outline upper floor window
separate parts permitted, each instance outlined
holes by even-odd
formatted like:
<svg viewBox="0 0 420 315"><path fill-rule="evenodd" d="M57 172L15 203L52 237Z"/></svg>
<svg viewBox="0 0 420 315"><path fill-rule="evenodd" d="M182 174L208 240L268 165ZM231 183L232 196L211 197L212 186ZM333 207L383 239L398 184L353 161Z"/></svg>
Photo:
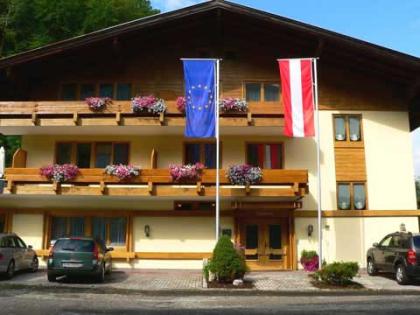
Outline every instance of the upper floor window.
<svg viewBox="0 0 420 315"><path fill-rule="evenodd" d="M246 156L247 164L254 166L258 166L262 168L271 169L281 169L283 166L283 143L248 143L246 149Z"/></svg>
<svg viewBox="0 0 420 315"><path fill-rule="evenodd" d="M199 162L205 165L206 168L216 168L216 144L212 142L196 142L190 143L186 142L184 146L184 164L193 164Z"/></svg>
<svg viewBox="0 0 420 315"><path fill-rule="evenodd" d="M215 204L214 202L204 201L175 201L174 204L174 208L175 210L194 211L215 210Z"/></svg>
<svg viewBox="0 0 420 315"><path fill-rule="evenodd" d="M69 84L64 84L62 85L61 94L61 99L67 101L72 100L76 100L77 98L77 84L71 83Z"/></svg>
<svg viewBox="0 0 420 315"><path fill-rule="evenodd" d="M70 83L62 84L61 89L61 93L60 98L63 100L83 100L87 98L92 96L107 97L118 100L130 100L132 96L132 84L124 82L125 83L119 82L115 83L111 82L99 83L89 82L87 83L80 83L82 84Z"/></svg>
<svg viewBox="0 0 420 315"><path fill-rule="evenodd" d="M334 123L335 141L352 142L357 142L362 141L361 115L334 115Z"/></svg>
<svg viewBox="0 0 420 315"><path fill-rule="evenodd" d="M337 183L337 205L340 210L347 210L351 209L356 210L362 210L366 209L366 192L364 183Z"/></svg>
<svg viewBox="0 0 420 315"><path fill-rule="evenodd" d="M56 155L55 160L57 164L61 164L72 163L81 168L87 168L91 167L104 168L110 164L129 164L129 144L122 142L97 142L93 143L87 142L82 142L78 143L74 142L59 142L56 146Z"/></svg>
<svg viewBox="0 0 420 315"><path fill-rule="evenodd" d="M275 102L279 101L280 97L280 86L278 83L268 82L246 82L244 86L245 92L245 97L247 102Z"/></svg>

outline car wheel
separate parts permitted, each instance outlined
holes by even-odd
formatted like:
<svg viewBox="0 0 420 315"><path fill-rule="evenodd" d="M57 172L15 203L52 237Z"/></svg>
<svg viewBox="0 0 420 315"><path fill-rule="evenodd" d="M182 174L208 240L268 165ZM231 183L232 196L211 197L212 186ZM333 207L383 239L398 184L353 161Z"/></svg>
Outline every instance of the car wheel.
<svg viewBox="0 0 420 315"><path fill-rule="evenodd" d="M398 264L396 267L396 275L395 275L397 283L401 285L405 285L410 283L410 279L407 275L406 270L403 264Z"/></svg>
<svg viewBox="0 0 420 315"><path fill-rule="evenodd" d="M35 273L36 272L38 271L39 267L39 261L37 256L34 256L31 264L31 272Z"/></svg>
<svg viewBox="0 0 420 315"><path fill-rule="evenodd" d="M13 260L12 259L9 263L6 274L7 279L9 279L13 278L15 271L15 264Z"/></svg>
<svg viewBox="0 0 420 315"><path fill-rule="evenodd" d="M377 270L377 269L372 258L369 258L367 261L367 273L371 276L372 276L376 275L378 271Z"/></svg>
<svg viewBox="0 0 420 315"><path fill-rule="evenodd" d="M96 281L99 283L103 283L105 279L105 267L103 263L100 269L99 273L96 278Z"/></svg>
<svg viewBox="0 0 420 315"><path fill-rule="evenodd" d="M56 276L54 274L48 273L47 276L49 282L56 282Z"/></svg>

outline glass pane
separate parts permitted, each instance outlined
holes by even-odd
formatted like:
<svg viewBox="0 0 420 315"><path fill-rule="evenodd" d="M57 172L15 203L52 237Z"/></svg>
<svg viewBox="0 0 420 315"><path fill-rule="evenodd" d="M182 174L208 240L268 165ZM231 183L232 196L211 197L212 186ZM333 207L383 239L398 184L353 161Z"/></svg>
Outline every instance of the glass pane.
<svg viewBox="0 0 420 315"><path fill-rule="evenodd" d="M248 249L253 249L257 250L258 248L258 225L247 225L246 228L245 243L246 241L245 248ZM258 259L258 252L250 255L246 255L246 259Z"/></svg>
<svg viewBox="0 0 420 315"><path fill-rule="evenodd" d="M366 208L366 197L365 188L364 184L354 184L353 187L354 191L353 192L354 201L353 199L355 209L360 210L362 210Z"/></svg>
<svg viewBox="0 0 420 315"><path fill-rule="evenodd" d="M345 210L350 209L350 185L348 184L339 184L338 187L338 208L342 210Z"/></svg>
<svg viewBox="0 0 420 315"><path fill-rule="evenodd" d="M81 168L90 168L91 152L91 144L89 143L78 143L77 146L77 155L76 162L78 167Z"/></svg>
<svg viewBox="0 0 420 315"><path fill-rule="evenodd" d="M281 169L282 167L282 153L283 155L282 149L282 145L280 144L270 144L270 154L271 168L274 169Z"/></svg>
<svg viewBox="0 0 420 315"><path fill-rule="evenodd" d="M130 100L131 98L131 84L127 83L119 83L117 84L116 99L119 100Z"/></svg>
<svg viewBox="0 0 420 315"><path fill-rule="evenodd" d="M83 100L89 97L91 97L95 95L95 88L94 84L82 84L80 88L80 99Z"/></svg>
<svg viewBox="0 0 420 315"><path fill-rule="evenodd" d="M112 147L112 143L97 143L96 145L95 166L95 167L100 168L104 168L111 163Z"/></svg>
<svg viewBox="0 0 420 315"><path fill-rule="evenodd" d="M96 239L104 241L106 241L106 219L104 218L96 218L96 217L92 219L92 236Z"/></svg>
<svg viewBox="0 0 420 315"><path fill-rule="evenodd" d="M84 236L84 218L82 217L71 217L70 219L69 217L70 231L70 236L79 237Z"/></svg>
<svg viewBox="0 0 420 315"><path fill-rule="evenodd" d="M51 240L55 240L62 237L65 237L67 233L67 229L66 222L67 224L66 218L62 217L54 217L52 218L51 235Z"/></svg>
<svg viewBox="0 0 420 315"><path fill-rule="evenodd" d="M113 98L113 84L109 83L105 83L107 84L100 84L99 89L99 96L102 97L106 97Z"/></svg>
<svg viewBox="0 0 420 315"><path fill-rule="evenodd" d="M5 224L5 220L4 216L1 216L0 214L0 233L4 233Z"/></svg>
<svg viewBox="0 0 420 315"><path fill-rule="evenodd" d="M245 87L246 93L246 101L251 102L259 102L261 99L261 84L259 83L246 83Z"/></svg>
<svg viewBox="0 0 420 315"><path fill-rule="evenodd" d="M128 164L129 156L129 147L128 143L115 143L114 146L114 159L113 163L116 164L123 164L127 165Z"/></svg>
<svg viewBox="0 0 420 315"><path fill-rule="evenodd" d="M216 144L212 143L210 144L204 144L205 152L205 159L204 163L207 168L216 168Z"/></svg>
<svg viewBox="0 0 420 315"><path fill-rule="evenodd" d="M264 84L264 101L268 102L273 101L279 101L280 85L278 84Z"/></svg>
<svg viewBox="0 0 420 315"><path fill-rule="evenodd" d="M188 164L193 164L199 162L201 162L200 157L200 152L201 144L197 143L187 143L185 146L186 153L185 156L186 158L185 163Z"/></svg>
<svg viewBox="0 0 420 315"><path fill-rule="evenodd" d="M120 246L125 245L126 233L126 219L124 218L111 218L110 221L110 239L111 245L118 245Z"/></svg>
<svg viewBox="0 0 420 315"><path fill-rule="evenodd" d="M384 246L386 247L390 245L391 240L392 236L389 236L385 238L380 242L380 246Z"/></svg>
<svg viewBox="0 0 420 315"><path fill-rule="evenodd" d="M269 225L269 247L273 249L281 249L281 226L278 224L274 225Z"/></svg>
<svg viewBox="0 0 420 315"><path fill-rule="evenodd" d="M345 119L342 117L336 117L334 118L335 128L335 137L336 141L344 141L346 140L346 136Z"/></svg>
<svg viewBox="0 0 420 315"><path fill-rule="evenodd" d="M76 100L77 89L77 85L75 84L64 84L63 86L62 84L61 99L64 100Z"/></svg>
<svg viewBox="0 0 420 315"><path fill-rule="evenodd" d="M361 139L360 122L360 118L358 117L349 117L349 129L350 137L349 135L350 141L360 141Z"/></svg>
<svg viewBox="0 0 420 315"><path fill-rule="evenodd" d="M250 165L255 166L255 167L260 165L258 157L258 144L248 144L247 149L247 163Z"/></svg>
<svg viewBox="0 0 420 315"><path fill-rule="evenodd" d="M59 164L64 164L71 163L72 161L72 143L58 143L56 147L56 163Z"/></svg>
<svg viewBox="0 0 420 315"><path fill-rule="evenodd" d="M66 239L58 241L57 241L54 246L55 251L64 251L83 252L93 252L94 248L94 242L90 240L74 239Z"/></svg>

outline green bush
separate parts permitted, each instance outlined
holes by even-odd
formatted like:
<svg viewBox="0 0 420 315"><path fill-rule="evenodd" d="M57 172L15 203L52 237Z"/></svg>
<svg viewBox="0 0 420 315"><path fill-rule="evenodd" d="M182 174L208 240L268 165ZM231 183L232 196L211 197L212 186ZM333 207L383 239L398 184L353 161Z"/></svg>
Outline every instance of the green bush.
<svg viewBox="0 0 420 315"><path fill-rule="evenodd" d="M228 236L225 235L220 237L213 251L212 257L208 264L208 270L215 275L215 279L219 282L231 283L235 279L242 278L247 270L245 261L244 256L240 254L233 244Z"/></svg>
<svg viewBox="0 0 420 315"><path fill-rule="evenodd" d="M317 252L313 250L302 250L301 255L301 259L306 260L311 260L315 257L318 257Z"/></svg>
<svg viewBox="0 0 420 315"><path fill-rule="evenodd" d="M328 284L339 285L346 285L350 283L354 276L358 273L359 267L358 263L354 262L333 262L322 267L322 269L316 272L316 277L321 281Z"/></svg>

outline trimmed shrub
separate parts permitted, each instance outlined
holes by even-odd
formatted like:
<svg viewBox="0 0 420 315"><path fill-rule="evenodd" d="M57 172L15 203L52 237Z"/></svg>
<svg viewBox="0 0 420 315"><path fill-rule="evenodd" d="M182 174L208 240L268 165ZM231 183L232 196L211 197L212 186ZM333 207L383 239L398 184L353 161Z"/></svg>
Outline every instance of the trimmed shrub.
<svg viewBox="0 0 420 315"><path fill-rule="evenodd" d="M322 267L322 269L316 272L316 277L321 281L328 284L337 285L346 285L350 284L352 279L357 274L359 270L359 266L357 262L333 262Z"/></svg>
<svg viewBox="0 0 420 315"><path fill-rule="evenodd" d="M247 269L244 257L238 251L234 246L229 237L223 234L218 241L213 251L212 257L208 264L208 271L214 274L215 278L218 282L231 283L235 279L243 278L244 275Z"/></svg>

